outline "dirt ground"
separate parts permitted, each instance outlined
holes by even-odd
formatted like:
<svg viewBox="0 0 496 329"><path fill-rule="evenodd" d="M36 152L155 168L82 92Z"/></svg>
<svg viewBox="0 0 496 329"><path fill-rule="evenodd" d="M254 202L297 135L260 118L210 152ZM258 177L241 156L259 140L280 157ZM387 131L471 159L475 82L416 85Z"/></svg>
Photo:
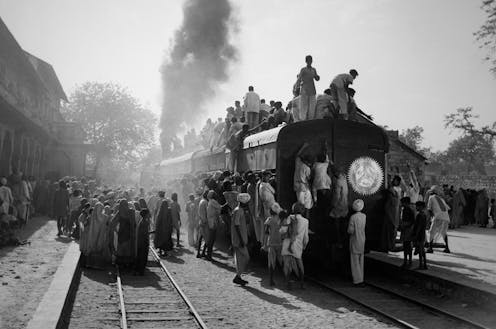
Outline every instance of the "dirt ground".
<svg viewBox="0 0 496 329"><path fill-rule="evenodd" d="M249 283L246 287L241 287L232 283L234 275L234 263L232 258L225 253L218 251L213 255L217 261L211 262L196 258L195 254L191 248L182 248L163 260L179 284L202 316L207 317L207 325L212 328L390 328L395 326L377 316L341 297L307 282L305 289L296 289L288 290L283 284L282 275L278 275L276 279L277 287L271 287L268 283L268 274L266 268L258 264L251 263L249 271L244 277ZM224 318L219 321L217 317Z"/></svg>
<svg viewBox="0 0 496 329"><path fill-rule="evenodd" d="M62 237L57 239L56 234L57 230L56 222L45 218L33 218L22 231L17 234L20 239L28 239L30 244L14 247L7 247L0 249L0 328L16 329L25 327L35 311L44 294L48 288L55 272L67 249L70 239Z"/></svg>
<svg viewBox="0 0 496 329"><path fill-rule="evenodd" d="M218 251L214 253L215 263L196 258L192 248L183 247L176 250L162 260L207 324L209 328L235 329L282 328L389 328L394 326L377 316L339 296L308 283L305 290L298 289L290 290L283 288L281 275L277 277L278 287L269 287L266 274L264 266L253 264L245 278L250 284L244 288L231 283L234 276L233 259L225 253ZM103 328L119 328L118 299L116 288L108 271L83 270L80 282L70 318L69 329ZM102 323L101 317L114 319ZM187 242L186 238L183 234L182 241ZM144 276L151 275L148 271Z"/></svg>

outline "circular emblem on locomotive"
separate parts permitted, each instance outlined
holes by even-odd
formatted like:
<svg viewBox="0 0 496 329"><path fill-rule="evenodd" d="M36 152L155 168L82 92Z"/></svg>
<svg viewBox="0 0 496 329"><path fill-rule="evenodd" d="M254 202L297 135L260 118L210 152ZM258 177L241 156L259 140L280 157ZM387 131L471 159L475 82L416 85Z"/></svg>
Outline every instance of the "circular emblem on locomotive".
<svg viewBox="0 0 496 329"><path fill-rule="evenodd" d="M360 157L353 161L349 169L348 174L348 180L354 191L359 194L365 195L369 195L373 194L378 191L383 182L384 176L382 169L379 163L375 160L369 157Z"/></svg>

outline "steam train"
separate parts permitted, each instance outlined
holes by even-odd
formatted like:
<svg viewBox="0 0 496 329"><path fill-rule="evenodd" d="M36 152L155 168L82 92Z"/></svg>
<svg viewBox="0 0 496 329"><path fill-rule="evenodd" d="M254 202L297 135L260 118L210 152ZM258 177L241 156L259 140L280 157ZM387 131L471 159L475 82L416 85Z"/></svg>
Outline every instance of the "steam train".
<svg viewBox="0 0 496 329"><path fill-rule="evenodd" d="M359 122L326 118L322 119L304 121L278 127L251 135L244 139L243 147L238 156L238 172L244 172L250 170L254 172L269 170L275 172L277 181L276 194L277 201L284 209L289 209L296 200L293 184L296 154L305 141L309 144L306 152L317 155L322 149L323 141L327 144L328 157L334 163L334 167L340 168L346 173L349 190L348 200L350 205L356 198L361 198L365 204L364 211L367 216L366 236L368 249L379 250L383 220L384 191L386 187L386 155L389 150L388 137L383 129L363 119ZM213 151L205 150L194 152L172 159L164 160L158 168L162 179L173 178L180 178L185 174L195 174L227 169L231 154L228 150L221 148ZM310 213L310 230L314 232L314 239L324 241L328 232L320 231L318 223L327 220Z"/></svg>

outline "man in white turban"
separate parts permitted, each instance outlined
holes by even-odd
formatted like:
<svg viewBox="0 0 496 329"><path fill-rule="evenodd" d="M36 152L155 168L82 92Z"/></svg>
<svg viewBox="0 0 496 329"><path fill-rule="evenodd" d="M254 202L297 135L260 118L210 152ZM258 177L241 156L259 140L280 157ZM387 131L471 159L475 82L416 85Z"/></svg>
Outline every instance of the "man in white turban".
<svg viewBox="0 0 496 329"><path fill-rule="evenodd" d="M247 218L249 218L249 212L248 203L252 197L247 193L240 193L237 197L239 204L234 210L231 225L231 236L236 268L236 275L233 280L233 283L238 284L243 286L248 283L247 281L242 279L241 276L245 270L250 258L247 247L248 240L247 223Z"/></svg>
<svg viewBox="0 0 496 329"><path fill-rule="evenodd" d="M354 213L350 218L348 228L347 230L350 235L349 241L351 270L354 284L357 285L363 285L364 265L364 255L365 235L366 215L361 212L364 207L364 203L362 199L358 199L353 202L352 206Z"/></svg>

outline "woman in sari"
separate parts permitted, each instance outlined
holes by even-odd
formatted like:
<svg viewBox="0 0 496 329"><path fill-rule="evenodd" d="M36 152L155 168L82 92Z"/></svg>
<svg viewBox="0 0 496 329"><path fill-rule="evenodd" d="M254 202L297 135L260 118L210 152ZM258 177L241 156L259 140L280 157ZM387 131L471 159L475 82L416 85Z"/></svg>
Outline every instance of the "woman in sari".
<svg viewBox="0 0 496 329"><path fill-rule="evenodd" d="M154 242L155 248L157 248L161 256L166 256L168 251L172 250L173 246L172 238L171 236L173 227L172 222L171 210L170 209L167 201L163 200L160 205L159 211L157 216L156 223Z"/></svg>
<svg viewBox="0 0 496 329"><path fill-rule="evenodd" d="M78 226L79 230L78 229L80 239L79 240L80 251L82 255L81 259L82 267L86 267L87 260L89 255L89 232L91 223L90 222L90 204L86 203L82 208L81 212L78 218L76 225Z"/></svg>
<svg viewBox="0 0 496 329"><path fill-rule="evenodd" d="M88 255L86 260L86 264L88 267L99 268L103 268L105 264L108 253L104 250L108 247L108 236L107 232L108 224L108 216L104 212L104 207L102 203L96 202L89 220L90 225L89 226L87 241L88 251Z"/></svg>
<svg viewBox="0 0 496 329"><path fill-rule="evenodd" d="M111 224L111 231L117 231L117 247L115 252L116 258L116 264L125 266L129 266L134 262L135 254L135 237L136 233L135 210L129 208L128 201L123 198L119 203L117 210L117 212L113 218Z"/></svg>
<svg viewBox="0 0 496 329"><path fill-rule="evenodd" d="M148 209L144 208L139 212L140 218L137 225L137 234L136 254L135 269L136 273L140 275L144 275L144 270L145 270L148 258L148 252L150 240L149 239L150 213Z"/></svg>

